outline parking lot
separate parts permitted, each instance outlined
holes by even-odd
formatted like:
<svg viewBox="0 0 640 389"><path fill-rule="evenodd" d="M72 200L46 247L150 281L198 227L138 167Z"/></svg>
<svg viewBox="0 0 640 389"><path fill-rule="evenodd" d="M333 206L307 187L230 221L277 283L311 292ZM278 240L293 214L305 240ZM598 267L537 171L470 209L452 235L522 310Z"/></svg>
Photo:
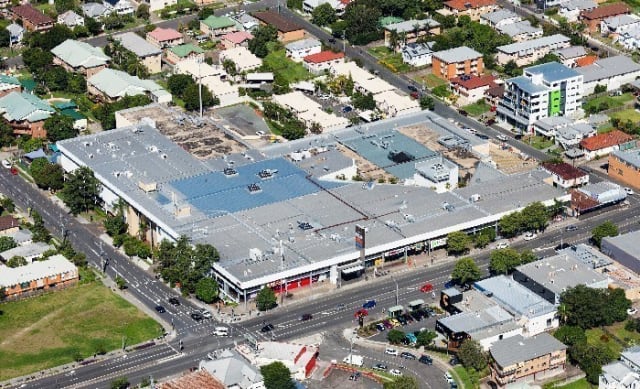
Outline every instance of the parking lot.
<svg viewBox="0 0 640 389"><path fill-rule="evenodd" d="M406 324L395 328L406 333L411 333L419 331L424 330L434 331L435 325L437 319L437 315L426 318L421 318L420 321L414 319ZM370 339L377 341L387 342L387 335L390 328L385 328L385 331L377 331L379 332Z"/></svg>
<svg viewBox="0 0 640 389"><path fill-rule="evenodd" d="M327 377L320 381L309 380L308 385L309 389L329 389L342 388L359 389L382 388L382 385L371 379L361 374L356 380L350 379L353 373L348 371L337 369L332 369L330 374Z"/></svg>

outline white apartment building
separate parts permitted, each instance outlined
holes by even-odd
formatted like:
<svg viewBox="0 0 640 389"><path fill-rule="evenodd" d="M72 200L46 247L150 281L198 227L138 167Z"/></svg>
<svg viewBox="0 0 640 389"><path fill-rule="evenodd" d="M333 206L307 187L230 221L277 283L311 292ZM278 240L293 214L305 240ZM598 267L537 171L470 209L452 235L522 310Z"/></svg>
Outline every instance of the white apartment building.
<svg viewBox="0 0 640 389"><path fill-rule="evenodd" d="M572 23L577 22L581 12L584 11L591 11L597 7L596 1L592 0L570 0L561 4L559 8L558 14L563 17L569 22Z"/></svg>
<svg viewBox="0 0 640 389"><path fill-rule="evenodd" d="M583 76L576 71L556 62L552 62L532 67L525 68L522 76L517 77L506 80L504 96L497 109L499 119L519 128L532 131L532 124L543 118L551 116L575 116L581 108Z"/></svg>
<svg viewBox="0 0 640 389"><path fill-rule="evenodd" d="M599 389L640 389L640 346L634 346L621 353L620 360L611 363L602 367L602 372L599 378Z"/></svg>
<svg viewBox="0 0 640 389"><path fill-rule="evenodd" d="M619 89L620 87L633 81L640 76L640 65L627 56L616 56L600 59L591 65L574 69L583 76L583 95L588 95L594 93L596 85L607 85L607 91Z"/></svg>
<svg viewBox="0 0 640 389"><path fill-rule="evenodd" d="M415 67L419 67L429 65L431 64L433 51L428 43L410 43L405 45L402 49L402 54L403 62Z"/></svg>
<svg viewBox="0 0 640 389"><path fill-rule="evenodd" d="M512 60L519 66L524 66L534 62L551 52L558 49L570 46L570 38L560 34L542 37L537 39L523 41L507 45L497 47L497 54L496 59L499 64L504 65Z"/></svg>

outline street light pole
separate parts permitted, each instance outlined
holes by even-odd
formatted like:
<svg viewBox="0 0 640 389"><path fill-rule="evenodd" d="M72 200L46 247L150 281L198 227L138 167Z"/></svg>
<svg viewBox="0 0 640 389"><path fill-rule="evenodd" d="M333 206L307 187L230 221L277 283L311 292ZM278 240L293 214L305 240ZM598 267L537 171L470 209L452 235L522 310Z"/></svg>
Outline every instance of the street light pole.
<svg viewBox="0 0 640 389"><path fill-rule="evenodd" d="M202 58L198 58L198 69L199 73L198 76L198 81L199 101L199 106L200 118L202 119L203 115L203 111L202 92L202 81L201 70Z"/></svg>
<svg viewBox="0 0 640 389"><path fill-rule="evenodd" d="M392 277L393 282L394 281L396 288L396 292L395 296L396 300L396 305L399 305L399 287L397 281L396 282L395 277Z"/></svg>

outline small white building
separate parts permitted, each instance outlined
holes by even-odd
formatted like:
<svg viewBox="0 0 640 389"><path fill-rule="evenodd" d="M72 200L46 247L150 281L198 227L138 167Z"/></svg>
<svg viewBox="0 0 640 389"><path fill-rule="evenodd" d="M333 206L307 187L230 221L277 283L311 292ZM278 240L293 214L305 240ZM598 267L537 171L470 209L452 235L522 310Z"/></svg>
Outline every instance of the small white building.
<svg viewBox="0 0 640 389"><path fill-rule="evenodd" d="M399 95L396 91L392 90L373 95L373 97L379 110L385 113L389 117L393 117L404 114L415 112L419 112L421 108L418 100L412 98L406 95Z"/></svg>
<svg viewBox="0 0 640 389"><path fill-rule="evenodd" d="M480 23L488 25L495 28L505 25L515 23L521 21L522 19L519 15L512 11L507 9L500 9L493 12L487 13L480 16Z"/></svg>
<svg viewBox="0 0 640 389"><path fill-rule="evenodd" d="M602 367L602 372L599 377L599 382L598 389L640 389L640 346L634 346L625 350L621 353L619 361L613 362Z"/></svg>
<svg viewBox="0 0 640 389"><path fill-rule="evenodd" d="M303 40L295 41L290 43L285 46L286 54L287 56L296 61L301 61L305 57L322 52L322 45L320 41L314 38L308 38Z"/></svg>
<svg viewBox="0 0 640 389"><path fill-rule="evenodd" d="M513 23L502 25L497 27L498 32L508 35L514 42L519 42L526 41L543 37L543 30L540 26L536 27L532 26L529 20L524 20Z"/></svg>
<svg viewBox="0 0 640 389"><path fill-rule="evenodd" d="M597 8L597 2L593 0L570 0L568 1L562 2L559 8L558 14L563 17L569 22L572 23L577 22L582 11L591 11Z"/></svg>
<svg viewBox="0 0 640 389"><path fill-rule="evenodd" d="M625 32L640 27L640 17L633 14L623 14L621 15L613 16L605 19L600 22L600 29L602 36L607 36L614 39Z"/></svg>
<svg viewBox="0 0 640 389"><path fill-rule="evenodd" d="M132 3L127 0L104 0L103 4L108 11L117 13L119 15L131 15L135 12L135 8Z"/></svg>
<svg viewBox="0 0 640 389"><path fill-rule="evenodd" d="M9 24L6 28L9 32L10 36L10 44L20 44L22 41L24 35L25 29L21 26L15 23L11 23L13 24Z"/></svg>
<svg viewBox="0 0 640 389"><path fill-rule="evenodd" d="M574 68L577 72L583 75L583 95L586 96L593 93L597 85L603 85L607 87L607 91L619 89L620 87L633 81L640 76L640 64L636 63L629 57L623 55L599 59L591 65Z"/></svg>
<svg viewBox="0 0 640 389"><path fill-rule="evenodd" d="M426 187L434 189L436 193L444 193L452 190L456 188L458 183L459 170L458 165L452 162L440 155L429 159L415 163L415 171L412 184L418 186Z"/></svg>
<svg viewBox="0 0 640 389"><path fill-rule="evenodd" d="M72 10L70 10L60 14L57 18L57 24L63 24L72 29L77 26L84 26L84 18Z"/></svg>
<svg viewBox="0 0 640 389"><path fill-rule="evenodd" d="M340 52L326 51L321 51L320 53L314 54L304 57L303 62L304 67L310 72L314 74L320 74L324 72L329 70L331 66L339 64L344 62L344 53Z"/></svg>
<svg viewBox="0 0 640 389"><path fill-rule="evenodd" d="M235 63L237 71L240 73L254 70L262 66L262 60L249 51L246 47L239 46L234 48L228 49L220 52L219 56L221 64L224 60L229 60Z"/></svg>
<svg viewBox="0 0 640 389"><path fill-rule="evenodd" d="M414 67L418 67L430 65L432 61L432 57L433 51L428 43L410 43L403 46L402 50L402 54L403 62L410 65Z"/></svg>

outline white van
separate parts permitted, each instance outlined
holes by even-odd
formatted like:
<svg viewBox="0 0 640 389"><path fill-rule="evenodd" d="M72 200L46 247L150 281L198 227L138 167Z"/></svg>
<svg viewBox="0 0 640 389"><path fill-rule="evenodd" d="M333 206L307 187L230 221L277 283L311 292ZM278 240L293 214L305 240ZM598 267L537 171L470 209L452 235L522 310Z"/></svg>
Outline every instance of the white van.
<svg viewBox="0 0 640 389"><path fill-rule="evenodd" d="M213 333L213 335L218 336L229 336L229 329L226 327L215 327Z"/></svg>

